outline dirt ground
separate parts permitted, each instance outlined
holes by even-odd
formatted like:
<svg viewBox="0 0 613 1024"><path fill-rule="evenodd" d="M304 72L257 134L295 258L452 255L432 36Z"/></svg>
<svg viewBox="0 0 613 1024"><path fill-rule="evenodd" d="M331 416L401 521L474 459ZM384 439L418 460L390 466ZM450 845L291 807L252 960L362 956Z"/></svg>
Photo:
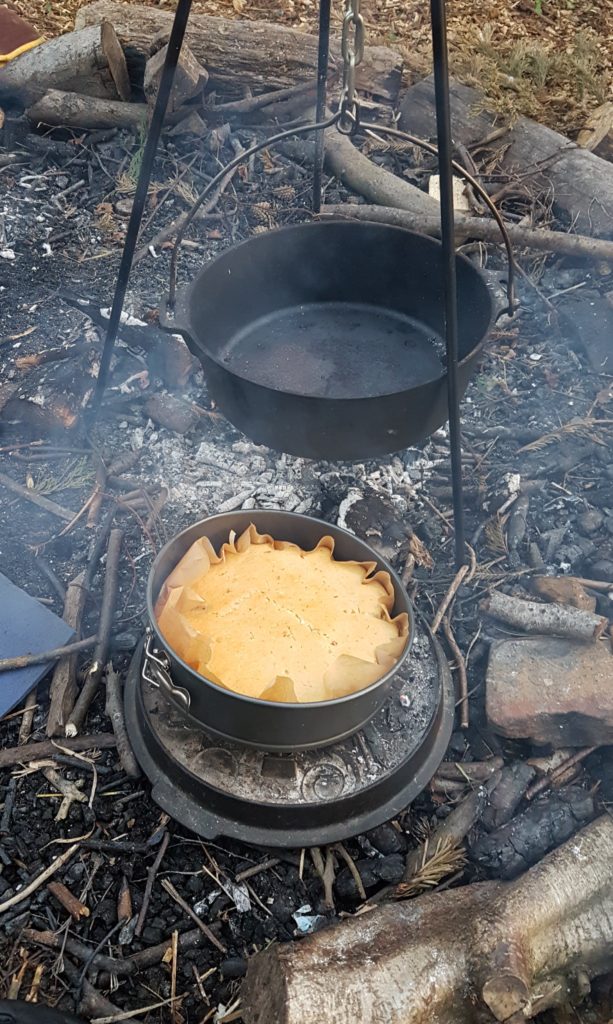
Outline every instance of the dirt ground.
<svg viewBox="0 0 613 1024"><path fill-rule="evenodd" d="M575 0L500 0L493 6L462 0L448 2L449 33L453 70L467 84L482 87L503 112L513 117L523 113L574 137L587 121L591 112L613 95L613 0L580 3ZM400 50L406 61L408 78L415 79L429 72L431 62L428 5L414 0L368 0L363 5L368 41L386 44ZM225 17L268 20L314 32L317 22L316 0L291 0L281 5L271 0L260 0L253 4L243 0L195 0L194 9ZM16 0L23 14L49 37L72 29L76 12L87 0ZM334 30L339 32L342 13L341 2L335 3L333 13ZM175 0L143 0L152 7L173 8Z"/></svg>

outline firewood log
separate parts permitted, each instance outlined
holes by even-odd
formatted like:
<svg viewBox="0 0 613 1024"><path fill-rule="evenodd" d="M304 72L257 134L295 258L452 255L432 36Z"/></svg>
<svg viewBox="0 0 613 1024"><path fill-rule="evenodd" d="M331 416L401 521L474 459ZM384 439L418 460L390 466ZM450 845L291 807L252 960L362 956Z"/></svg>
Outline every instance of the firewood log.
<svg viewBox="0 0 613 1024"><path fill-rule="evenodd" d="M116 100L89 97L72 92L51 89L27 109L26 113L29 120L35 125L39 124L87 129L118 128L138 129L147 123L148 108L145 104L126 103Z"/></svg>
<svg viewBox="0 0 613 1024"><path fill-rule="evenodd" d="M130 89L127 66L121 45L111 24L100 18L95 25L56 38L29 50L0 69L0 97L9 98L26 106L35 102L51 89L58 89L68 92L75 91L86 96L109 99L129 99Z"/></svg>
<svg viewBox="0 0 613 1024"><path fill-rule="evenodd" d="M236 96L243 96L246 86L257 92L287 87L302 81L314 80L317 66L317 40L315 36L288 27L255 20L251 21L231 20L192 11L186 33L186 41L197 59L208 71L212 88L228 91ZM115 0L96 0L78 10L75 23L77 29L95 25L106 19L112 23L127 53L128 61L136 54L147 57L169 38L173 17L173 12L141 5L120 3ZM402 74L402 58L395 50L379 46L367 46L356 76L359 88L393 104L397 98ZM337 38L331 45L331 61L341 67L340 46Z"/></svg>
<svg viewBox="0 0 613 1024"><path fill-rule="evenodd" d="M532 183L535 191L540 191L551 198L555 210L576 232L606 238L613 237L611 213L613 206L613 164L578 146L562 135L528 118L520 118L504 136L492 145L501 149L501 166L505 172L521 174L524 185ZM450 101L453 141L468 146L486 137L497 123L496 115L486 111L487 101L479 91L452 81ZM433 77L429 77L409 88L401 104L400 128L423 138L435 138L436 132Z"/></svg>
<svg viewBox="0 0 613 1024"><path fill-rule="evenodd" d="M613 820L604 815L512 883L485 882L382 907L292 943L274 945L250 960L243 990L242 1013L246 1024L380 1024L474 1024L487 1019L520 1021L585 994L593 977L610 970L613 939Z"/></svg>

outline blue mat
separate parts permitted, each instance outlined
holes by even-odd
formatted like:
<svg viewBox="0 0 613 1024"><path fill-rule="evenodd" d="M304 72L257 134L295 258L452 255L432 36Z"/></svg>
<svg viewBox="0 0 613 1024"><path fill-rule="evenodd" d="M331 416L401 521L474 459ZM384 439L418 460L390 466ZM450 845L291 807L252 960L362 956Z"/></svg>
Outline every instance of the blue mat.
<svg viewBox="0 0 613 1024"><path fill-rule="evenodd" d="M68 643L74 636L74 630L56 615L14 584L0 572L0 659L35 653L40 653ZM12 710L37 684L54 664L46 663L7 672L0 673L0 717Z"/></svg>

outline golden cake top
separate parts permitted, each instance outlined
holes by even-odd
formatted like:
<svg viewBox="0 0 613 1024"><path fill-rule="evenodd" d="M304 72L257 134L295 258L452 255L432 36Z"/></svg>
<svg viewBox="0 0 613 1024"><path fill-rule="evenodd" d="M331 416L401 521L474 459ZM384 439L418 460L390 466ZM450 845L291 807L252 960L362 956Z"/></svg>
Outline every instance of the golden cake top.
<svg viewBox="0 0 613 1024"><path fill-rule="evenodd" d="M325 535L313 550L305 551L295 544L259 534L253 523L238 539L233 533L217 555L208 538L201 538L193 544L164 583L154 610L161 634L172 650L195 671L221 686L255 698L285 702L319 702L341 697L369 686L387 672L399 658L408 639L408 615L391 616L395 597L389 573L376 570L375 562L336 561L333 557L334 539Z"/></svg>

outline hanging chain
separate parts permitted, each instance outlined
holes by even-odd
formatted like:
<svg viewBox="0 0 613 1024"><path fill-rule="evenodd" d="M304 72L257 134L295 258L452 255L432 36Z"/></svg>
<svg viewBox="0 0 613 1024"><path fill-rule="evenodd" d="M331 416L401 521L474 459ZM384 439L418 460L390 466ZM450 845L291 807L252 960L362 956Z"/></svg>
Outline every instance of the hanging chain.
<svg viewBox="0 0 613 1024"><path fill-rule="evenodd" d="M356 70L363 58L364 52L364 21L360 11L361 0L345 0L345 12L343 20L341 42L341 50L343 61L343 82L340 109L341 117L337 125L338 130L345 134L351 134L356 131L359 125L360 107L355 84Z"/></svg>

